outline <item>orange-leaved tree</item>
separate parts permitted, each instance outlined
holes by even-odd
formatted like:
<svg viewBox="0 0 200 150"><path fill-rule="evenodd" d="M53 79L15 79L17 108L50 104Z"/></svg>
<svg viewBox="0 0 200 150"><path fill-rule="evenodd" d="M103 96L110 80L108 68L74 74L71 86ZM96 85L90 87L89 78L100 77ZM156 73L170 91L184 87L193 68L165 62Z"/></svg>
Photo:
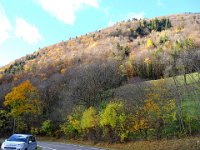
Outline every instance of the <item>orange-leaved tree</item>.
<svg viewBox="0 0 200 150"><path fill-rule="evenodd" d="M20 84L12 89L5 97L4 105L8 107L10 110L10 115L16 120L16 124L17 130L21 130L20 127L24 129L22 130L27 130L31 127L28 125L28 121L30 124L34 117L40 114L40 106L39 95L36 87L33 86L29 80L28 80L26 81L25 81Z"/></svg>

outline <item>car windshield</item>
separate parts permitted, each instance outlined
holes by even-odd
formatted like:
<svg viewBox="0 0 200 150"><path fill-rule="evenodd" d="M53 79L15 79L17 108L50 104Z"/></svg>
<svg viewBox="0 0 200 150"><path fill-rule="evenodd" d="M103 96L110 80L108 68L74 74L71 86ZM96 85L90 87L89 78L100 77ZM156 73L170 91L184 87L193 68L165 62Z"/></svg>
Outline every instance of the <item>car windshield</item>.
<svg viewBox="0 0 200 150"><path fill-rule="evenodd" d="M7 141L15 141L22 142L26 142L26 137L18 135L13 135L7 139L9 140Z"/></svg>

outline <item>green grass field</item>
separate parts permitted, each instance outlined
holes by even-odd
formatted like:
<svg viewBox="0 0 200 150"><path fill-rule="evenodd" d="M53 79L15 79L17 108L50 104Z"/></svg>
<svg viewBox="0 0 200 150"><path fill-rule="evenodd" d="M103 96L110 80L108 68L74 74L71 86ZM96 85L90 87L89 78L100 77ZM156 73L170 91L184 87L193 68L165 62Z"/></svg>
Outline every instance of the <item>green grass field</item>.
<svg viewBox="0 0 200 150"><path fill-rule="evenodd" d="M200 96L200 88L199 84L200 78L200 74L198 73L193 73L191 74L187 74L186 77L187 85L185 85L184 78L184 76L183 75L177 76L175 77L178 84L179 90L181 91L182 99L182 103L183 117L189 118L191 119L195 119L196 116L200 116ZM166 79L169 84L174 84L174 79L171 77ZM154 80L153 82L158 82Z"/></svg>
<svg viewBox="0 0 200 150"><path fill-rule="evenodd" d="M192 74L187 74L186 76L186 80L187 84L196 83L194 82L200 81L200 73L190 73ZM178 84L180 85L184 85L184 76L182 75L178 75L180 76L176 76L175 78ZM168 77L170 78L165 78L168 83L170 84L174 84L174 80L173 77ZM152 80L148 81L145 81L151 83L160 81L158 80Z"/></svg>

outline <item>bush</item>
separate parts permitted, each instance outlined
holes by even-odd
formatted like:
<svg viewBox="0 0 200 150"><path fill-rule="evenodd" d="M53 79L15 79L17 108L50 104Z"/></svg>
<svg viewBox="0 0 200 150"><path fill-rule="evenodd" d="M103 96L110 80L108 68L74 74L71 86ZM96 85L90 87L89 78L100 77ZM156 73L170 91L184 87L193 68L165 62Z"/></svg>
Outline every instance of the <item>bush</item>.
<svg viewBox="0 0 200 150"><path fill-rule="evenodd" d="M164 43L168 41L168 38L165 34L164 36L161 36L159 42L161 44L166 44Z"/></svg>
<svg viewBox="0 0 200 150"><path fill-rule="evenodd" d="M70 138L75 138L73 139L80 137L82 135L81 120L84 110L84 108L82 107L75 107L71 114L67 116L67 119L65 123L61 125L61 130L64 134L66 136Z"/></svg>
<svg viewBox="0 0 200 150"><path fill-rule="evenodd" d="M88 139L89 138L91 140L96 141L97 139L96 130L99 125L99 118L95 109L96 108L91 107L85 110L81 119L81 127L86 135Z"/></svg>
<svg viewBox="0 0 200 150"><path fill-rule="evenodd" d="M124 111L124 105L120 102L110 102L107 106L102 112L100 115L100 123L104 132L104 135L109 138L112 142L120 140L121 142L125 141L128 137L129 132L127 128L127 123L126 125L127 118Z"/></svg>
<svg viewBox="0 0 200 150"><path fill-rule="evenodd" d="M150 37L147 41L147 48L153 48L154 46L154 44L151 38Z"/></svg>
<svg viewBox="0 0 200 150"><path fill-rule="evenodd" d="M71 138L75 139L78 134L77 128L76 130L73 125L69 123L65 123L60 126L61 129L60 130L66 137L67 138L71 139Z"/></svg>
<svg viewBox="0 0 200 150"><path fill-rule="evenodd" d="M81 125L82 129L84 129L95 128L98 124L98 118L95 108L91 107L89 108L86 110L85 110L81 119Z"/></svg>
<svg viewBox="0 0 200 150"><path fill-rule="evenodd" d="M52 136L53 132L53 128L51 122L51 120L47 120L42 123L41 131L45 134L49 136Z"/></svg>
<svg viewBox="0 0 200 150"><path fill-rule="evenodd" d="M32 127L31 130L31 134L35 135L39 135L41 131L39 130L41 129L37 128Z"/></svg>

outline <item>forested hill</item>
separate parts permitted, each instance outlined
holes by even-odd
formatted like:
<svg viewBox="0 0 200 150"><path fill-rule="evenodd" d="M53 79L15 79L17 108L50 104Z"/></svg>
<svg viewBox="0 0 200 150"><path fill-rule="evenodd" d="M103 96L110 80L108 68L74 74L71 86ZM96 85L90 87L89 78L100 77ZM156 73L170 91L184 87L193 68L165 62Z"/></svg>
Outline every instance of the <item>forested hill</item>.
<svg viewBox="0 0 200 150"><path fill-rule="evenodd" d="M38 50L34 53L18 59L0 69L0 135L6 134L12 131L12 120L16 119L16 131L21 132L32 133L37 135L60 136L64 136L68 138L87 138L92 140L119 141L157 137L157 138L174 136L189 135L200 133L199 126L199 108L200 104L199 100L200 62L200 13L186 13L159 17L151 19L142 19L138 20L134 18L117 23L110 27L67 40Z"/></svg>
<svg viewBox="0 0 200 150"><path fill-rule="evenodd" d="M72 67L86 64L90 64L96 60L103 61L111 60L112 59L118 61L127 70L130 63L141 64L141 61L146 60L157 61L158 57L166 60L176 45L184 45L184 42L191 42L197 49L200 45L200 14L187 14L180 14L160 17L152 19L146 19L138 20L134 18L117 23L110 27L101 30L77 37L73 37L66 41L62 41L59 43L46 47L42 48L31 54L21 58L1 68L0 71L1 82L9 82L18 79L23 78L25 75L31 78L37 76L38 79L45 80L55 73L65 73ZM162 71L166 68L159 68L162 70L156 70L155 74L153 74L149 77L155 79L163 76ZM130 76L140 75L146 77L146 73L140 73L136 66L136 70L129 75ZM163 53L166 57L162 57Z"/></svg>

